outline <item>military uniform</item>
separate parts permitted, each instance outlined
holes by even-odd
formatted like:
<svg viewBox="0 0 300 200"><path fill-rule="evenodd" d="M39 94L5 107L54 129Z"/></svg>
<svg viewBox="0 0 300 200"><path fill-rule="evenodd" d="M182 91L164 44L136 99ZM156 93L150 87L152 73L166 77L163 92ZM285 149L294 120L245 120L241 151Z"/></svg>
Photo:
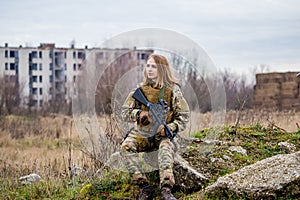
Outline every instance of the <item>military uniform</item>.
<svg viewBox="0 0 300 200"><path fill-rule="evenodd" d="M126 165L130 173L133 173L133 181L137 184L143 184L148 182L142 170L140 158L136 153L158 150L158 163L160 178L160 184L173 186L175 184L173 172L173 169L175 146L167 136L163 136L156 134L150 141L146 134L151 134L154 125L151 123L145 126L139 125L136 122L134 127L130 132L127 137L121 145L125 158ZM155 88L150 84L144 84L140 88L150 103L157 103L159 99L164 99L167 103L169 107L168 113L166 119L166 123L172 132L179 132L184 130L189 119L190 112L187 104L177 83L172 86L166 86L162 89ZM137 116L138 112L148 110L145 106L135 100L132 96L135 90L133 90L128 96L122 108L122 117L124 121L135 122L137 121Z"/></svg>

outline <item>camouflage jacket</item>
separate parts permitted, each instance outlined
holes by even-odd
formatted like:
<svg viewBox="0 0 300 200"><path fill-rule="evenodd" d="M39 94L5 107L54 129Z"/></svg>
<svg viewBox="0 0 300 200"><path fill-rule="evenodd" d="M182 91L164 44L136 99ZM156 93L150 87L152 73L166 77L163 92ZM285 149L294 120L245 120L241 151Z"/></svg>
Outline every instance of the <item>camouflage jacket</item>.
<svg viewBox="0 0 300 200"><path fill-rule="evenodd" d="M171 131L175 131L178 132L183 131L186 127L187 122L188 122L190 117L190 113L188 105L185 99L184 98L180 88L178 85L174 84L174 86L170 89L172 89L171 102L171 106L170 110L172 110L172 121L169 122L168 125L170 127ZM137 114L140 109L141 111L141 107L140 105L132 96L136 88L130 92L125 101L122 107L122 117L123 121L136 122L137 118Z"/></svg>

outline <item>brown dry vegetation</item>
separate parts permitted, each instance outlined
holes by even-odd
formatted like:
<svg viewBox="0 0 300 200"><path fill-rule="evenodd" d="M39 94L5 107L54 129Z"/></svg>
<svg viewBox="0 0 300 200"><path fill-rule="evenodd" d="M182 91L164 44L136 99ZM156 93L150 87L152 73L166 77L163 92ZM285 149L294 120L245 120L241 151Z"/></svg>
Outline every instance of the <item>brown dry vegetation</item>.
<svg viewBox="0 0 300 200"><path fill-rule="evenodd" d="M52 178L56 179L68 176L70 164L74 163L80 166L88 166L90 163L89 158L80 151L80 140L77 133L74 131L70 132L71 119L64 116L58 116L38 118L28 118L13 116L1 117L0 123L1 125L0 130L0 177L15 180L21 176L27 175L31 173L38 173L42 178L47 180Z"/></svg>
<svg viewBox="0 0 300 200"><path fill-rule="evenodd" d="M82 148L79 136L74 127L71 126L72 118L64 116L38 117L36 118L12 116L0 117L0 179L16 183L19 177L33 173L39 174L43 180L56 180L63 179L70 176L70 164L76 164L82 168L90 170L91 175L97 170L92 159L81 151ZM278 127L285 131L290 132L299 130L298 123L300 123L300 113L292 111L278 112L257 111L251 110L246 110L241 112L233 111L226 112L226 125L236 125L237 116L240 115L239 125L251 125L257 123L267 126L273 126ZM201 130L209 127L211 117L211 113L201 114L192 113L192 130ZM100 124L106 121L100 118ZM4 185L9 182L3 182Z"/></svg>
<svg viewBox="0 0 300 200"><path fill-rule="evenodd" d="M90 165L87 155L81 152L81 148L80 139L75 128L71 128L71 118L64 116L57 116L37 118L28 118L12 116L1 117L0 124L0 164L2 172L7 171L9 176L8 171L15 172L19 171L18 175L23 175L27 172L34 172L44 174L50 174L49 169L45 169L50 167L54 170L51 174L67 175L68 171L69 160L81 166L86 166ZM259 123L265 126L273 125L281 128L289 132L298 130L297 124L300 124L300 113L293 111L277 111L273 112L265 111L246 110L241 112L233 111L226 112L226 125L235 125L238 114L241 115L239 125L249 125ZM192 113L192 130L200 130L210 127L211 113L200 114ZM105 124L105 120L101 119L100 122ZM71 156L70 153L70 142L71 144ZM25 171L20 169L27 169Z"/></svg>
<svg viewBox="0 0 300 200"><path fill-rule="evenodd" d="M264 126L276 126L288 132L294 132L299 129L298 125L300 124L300 112L291 110L285 111L279 111L257 110L251 110L247 109L249 110L244 110L240 112L231 110L226 113L225 125L230 126L235 126L239 115L240 117L238 125L243 126L252 125L258 123ZM211 113L191 113L192 123L192 130L199 130L211 127L210 125L211 119Z"/></svg>

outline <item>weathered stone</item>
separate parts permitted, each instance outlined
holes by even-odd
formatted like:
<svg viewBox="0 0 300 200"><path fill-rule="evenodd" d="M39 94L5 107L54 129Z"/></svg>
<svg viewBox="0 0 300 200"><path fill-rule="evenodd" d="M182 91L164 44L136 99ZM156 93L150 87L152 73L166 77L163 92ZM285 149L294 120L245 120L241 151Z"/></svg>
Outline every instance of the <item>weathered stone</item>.
<svg viewBox="0 0 300 200"><path fill-rule="evenodd" d="M185 193L191 193L197 191L198 191L203 188L205 183L209 180L207 178L190 166L188 162L182 158L179 154L175 154L174 165L174 169L175 183L176 183L175 187L177 187L182 191Z"/></svg>
<svg viewBox="0 0 300 200"><path fill-rule="evenodd" d="M41 177L37 174L33 173L25 176L20 177L19 179L19 183L24 185L29 184L35 183L40 181L41 179Z"/></svg>
<svg viewBox="0 0 300 200"><path fill-rule="evenodd" d="M230 151L239 153L243 155L247 155L247 151L240 146L231 146L229 149Z"/></svg>
<svg viewBox="0 0 300 200"><path fill-rule="evenodd" d="M221 158L217 158L211 157L210 160L210 162L214 163L219 162L223 163L225 161Z"/></svg>
<svg viewBox="0 0 300 200"><path fill-rule="evenodd" d="M223 159L226 160L231 160L231 158L229 156L225 155L223 155Z"/></svg>
<svg viewBox="0 0 300 200"><path fill-rule="evenodd" d="M213 139L204 139L203 142L205 145L220 145L223 143L219 140Z"/></svg>
<svg viewBox="0 0 300 200"><path fill-rule="evenodd" d="M210 186L206 188L205 195L213 196L217 194L221 196L228 196L232 195L240 197L244 197L256 199L273 199L277 197L295 197L300 195L300 151L292 154L282 154L274 156L258 162L252 165L247 166L233 173L219 178L215 183Z"/></svg>
<svg viewBox="0 0 300 200"><path fill-rule="evenodd" d="M296 146L293 144L286 142L280 142L279 144L278 142L278 147L279 145L280 149L285 150L290 153L292 153L296 151Z"/></svg>
<svg viewBox="0 0 300 200"><path fill-rule="evenodd" d="M84 170L82 168L75 164L72 164L70 172L70 177L73 178L79 176Z"/></svg>

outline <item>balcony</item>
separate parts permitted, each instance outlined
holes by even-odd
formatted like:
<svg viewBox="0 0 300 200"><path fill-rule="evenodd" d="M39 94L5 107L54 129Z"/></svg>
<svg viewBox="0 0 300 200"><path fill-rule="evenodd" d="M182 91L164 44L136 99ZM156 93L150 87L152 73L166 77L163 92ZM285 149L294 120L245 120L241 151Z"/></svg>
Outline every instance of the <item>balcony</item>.
<svg viewBox="0 0 300 200"><path fill-rule="evenodd" d="M53 68L57 71L63 71L64 69L64 65L55 64L55 68Z"/></svg>
<svg viewBox="0 0 300 200"><path fill-rule="evenodd" d="M55 78L55 83L63 83L65 81L62 79Z"/></svg>

